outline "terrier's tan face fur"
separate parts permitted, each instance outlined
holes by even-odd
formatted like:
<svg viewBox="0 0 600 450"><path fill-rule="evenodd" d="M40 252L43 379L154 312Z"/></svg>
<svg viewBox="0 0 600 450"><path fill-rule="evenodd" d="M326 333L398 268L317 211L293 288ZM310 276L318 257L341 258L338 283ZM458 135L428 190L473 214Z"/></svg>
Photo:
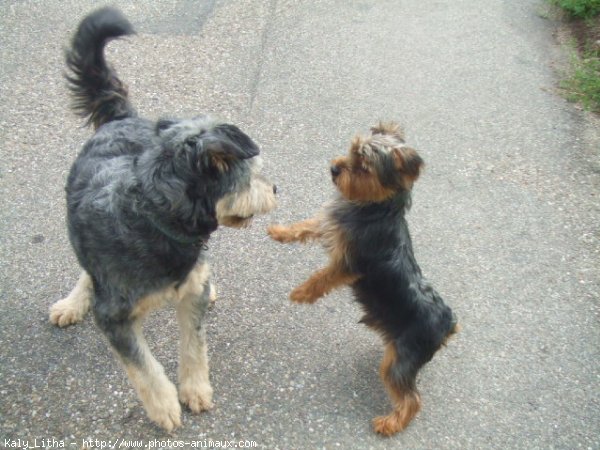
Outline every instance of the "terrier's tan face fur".
<svg viewBox="0 0 600 450"><path fill-rule="evenodd" d="M392 197L398 192L410 190L418 177L424 162L415 150L405 145L403 133L398 125L394 123L381 123L371 129L371 134L367 136L357 135L353 140L348 155L337 158L332 161L331 171L333 182L344 197L349 200L360 203L382 202Z"/></svg>

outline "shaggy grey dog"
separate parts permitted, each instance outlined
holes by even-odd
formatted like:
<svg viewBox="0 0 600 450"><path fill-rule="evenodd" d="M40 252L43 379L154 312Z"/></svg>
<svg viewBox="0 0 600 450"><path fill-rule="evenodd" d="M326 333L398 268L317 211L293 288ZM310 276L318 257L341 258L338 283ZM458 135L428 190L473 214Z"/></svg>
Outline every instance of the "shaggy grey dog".
<svg viewBox="0 0 600 450"><path fill-rule="evenodd" d="M275 187L258 174L258 146L235 125L218 122L206 116L185 120L161 120L156 123L139 117L130 104L125 87L104 60L104 46L108 40L132 34L132 26L120 12L111 8L103 8L86 17L79 26L66 57L70 73L67 77L74 99L74 108L95 127L96 133L85 145L72 167L67 182L68 227L70 240L84 272L68 297L55 303L50 310L50 322L62 327L81 321L91 306L97 324L107 337L152 420L168 431L180 426L181 409L176 388L167 378L162 367L151 354L142 333L141 319L150 311L167 303L175 304L180 329L179 400L195 413L212 407L212 389L209 382L207 354L202 320L210 298L214 293L210 283L206 243L219 224L236 227L247 226L253 215L266 213L275 207Z"/></svg>

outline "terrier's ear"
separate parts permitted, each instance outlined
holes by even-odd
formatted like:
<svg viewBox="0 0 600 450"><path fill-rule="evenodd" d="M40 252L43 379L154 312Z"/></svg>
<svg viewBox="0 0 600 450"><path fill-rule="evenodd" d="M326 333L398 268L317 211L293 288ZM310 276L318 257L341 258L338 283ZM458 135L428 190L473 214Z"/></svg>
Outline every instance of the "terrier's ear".
<svg viewBox="0 0 600 450"><path fill-rule="evenodd" d="M400 125L394 122L385 122L381 121L376 125L370 128L372 135L390 135L395 137L404 143L404 133Z"/></svg>
<svg viewBox="0 0 600 450"><path fill-rule="evenodd" d="M405 185L404 187L408 189L412 188L413 183L417 180L424 165L424 161L419 155L416 150L410 147L402 146L401 147L397 147L392 150L392 155L396 169L400 172Z"/></svg>
<svg viewBox="0 0 600 450"><path fill-rule="evenodd" d="M352 139L350 149L350 153L355 155L358 156L364 156L365 152L364 146L365 144L365 139L362 135L357 135Z"/></svg>

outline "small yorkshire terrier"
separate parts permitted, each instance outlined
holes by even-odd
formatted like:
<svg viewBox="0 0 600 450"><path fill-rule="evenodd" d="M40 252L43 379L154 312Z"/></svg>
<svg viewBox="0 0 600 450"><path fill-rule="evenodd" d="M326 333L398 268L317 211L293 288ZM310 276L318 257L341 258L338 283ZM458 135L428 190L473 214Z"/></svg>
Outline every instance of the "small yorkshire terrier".
<svg viewBox="0 0 600 450"><path fill-rule="evenodd" d="M343 285L350 285L365 314L361 321L381 334L385 344L385 352L380 368L380 375L393 403L394 410L388 415L375 418L373 422L375 431L387 436L403 430L420 410L421 402L415 379L419 370L458 328L456 316L423 276L414 256L408 226L405 215L411 204L411 190L421 171L424 162L415 150L407 146L399 126L394 123L381 123L372 128L370 136L358 136L354 138L348 155L335 159L331 166L332 179L339 192L337 198L325 207L317 217L288 226L272 225L267 231L273 239L285 243L297 241L320 240L329 254L329 264L292 291L290 299L298 303L312 303L332 290Z"/></svg>

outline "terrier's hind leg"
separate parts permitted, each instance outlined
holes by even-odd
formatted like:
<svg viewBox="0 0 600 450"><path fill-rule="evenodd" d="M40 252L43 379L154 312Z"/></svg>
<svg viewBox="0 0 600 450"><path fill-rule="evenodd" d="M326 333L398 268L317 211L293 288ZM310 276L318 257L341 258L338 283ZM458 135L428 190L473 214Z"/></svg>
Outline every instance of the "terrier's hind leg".
<svg viewBox="0 0 600 450"><path fill-rule="evenodd" d="M208 307L213 288L209 280L209 269L207 264L197 265L190 274L183 285L178 289L179 300L177 304L177 317L181 332L180 347L179 378L179 395L180 401L196 413L213 408L212 397L213 391L209 379L209 370L205 329L203 323L203 317Z"/></svg>
<svg viewBox="0 0 600 450"><path fill-rule="evenodd" d="M421 401L420 396L416 388L416 373L419 369L413 367L405 361L400 361L393 341L386 345L384 357L381 364L380 373L383 382L392 400L394 409L391 413L385 416L376 417L373 421L374 430L378 433L389 436L405 429L421 408Z"/></svg>
<svg viewBox="0 0 600 450"><path fill-rule="evenodd" d="M82 321L85 315L89 310L91 301L92 289L92 282L91 278L86 271L83 271L80 276L75 286L67 297L54 303L50 308L49 319L51 323L60 327L64 327Z"/></svg>

